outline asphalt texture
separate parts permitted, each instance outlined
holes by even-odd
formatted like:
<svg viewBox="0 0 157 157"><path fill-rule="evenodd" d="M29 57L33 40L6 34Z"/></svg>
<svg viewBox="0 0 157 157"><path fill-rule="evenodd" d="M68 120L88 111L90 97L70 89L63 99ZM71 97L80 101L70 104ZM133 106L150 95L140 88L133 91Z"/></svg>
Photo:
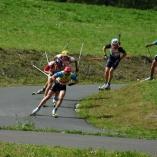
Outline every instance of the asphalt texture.
<svg viewBox="0 0 157 157"><path fill-rule="evenodd" d="M19 123L34 123L36 128L49 128L62 131L67 130L77 130L85 132L94 133L105 131L105 130L98 129L89 124L83 119L78 116L75 111L75 105L78 104L81 99L85 97L99 92L97 85L75 85L67 88L67 93L63 102L59 110L57 111L60 117L56 118L52 117L51 114L53 107L52 99L49 100L46 105L48 106L41 109L36 116L29 116L33 109L37 106L41 99L42 99L43 95L32 95L32 92L36 91L41 88L36 86L16 87L4 88L0 88L0 107L1 105L0 114L0 126L13 126ZM82 135L78 135L59 133L52 133L32 132L12 131L0 130L0 141L9 142L23 143L34 144L46 145L59 146L69 147L84 148L100 148L109 150L124 151L137 151L144 152L150 154L154 157L157 157L157 140L145 140L135 139L121 138L100 136ZM121 85L112 85L112 89L115 89L121 87Z"/></svg>

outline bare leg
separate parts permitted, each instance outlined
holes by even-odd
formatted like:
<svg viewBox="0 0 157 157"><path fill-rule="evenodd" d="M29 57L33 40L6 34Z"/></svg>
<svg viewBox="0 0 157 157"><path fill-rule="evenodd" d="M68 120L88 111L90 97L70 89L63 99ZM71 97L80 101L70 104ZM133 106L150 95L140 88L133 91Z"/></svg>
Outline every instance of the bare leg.
<svg viewBox="0 0 157 157"><path fill-rule="evenodd" d="M153 75L154 75L155 68L157 65L157 61L155 60L154 59L151 65L151 71L150 78L153 79Z"/></svg>
<svg viewBox="0 0 157 157"><path fill-rule="evenodd" d="M40 102L38 106L34 109L30 115L32 116L36 115L36 114L40 109L47 101L48 100L49 100L54 93L53 91L49 90L48 94L46 95L48 96L43 97L43 98Z"/></svg>
<svg viewBox="0 0 157 157"><path fill-rule="evenodd" d="M58 99L59 92L56 92L54 96L52 102L53 100L54 108Z"/></svg>
<svg viewBox="0 0 157 157"><path fill-rule="evenodd" d="M49 90L47 95L45 96L44 97L40 102L38 106L40 109L52 96L53 95L55 94L53 91Z"/></svg>
<svg viewBox="0 0 157 157"><path fill-rule="evenodd" d="M44 92L45 91L48 85L48 80L45 84L43 90L44 88Z"/></svg>
<svg viewBox="0 0 157 157"><path fill-rule="evenodd" d="M109 78L109 74L110 68L108 67L105 68L104 77L107 84Z"/></svg>
<svg viewBox="0 0 157 157"><path fill-rule="evenodd" d="M108 82L109 77L109 73L110 69L109 67L106 67L104 71L104 78L105 82L101 87L100 85L99 90L104 90L107 82Z"/></svg>
<svg viewBox="0 0 157 157"><path fill-rule="evenodd" d="M111 80L112 80L113 74L114 69L112 68L110 68L109 73L108 79L107 82L108 83L110 84Z"/></svg>
<svg viewBox="0 0 157 157"><path fill-rule="evenodd" d="M59 92L58 99L56 103L55 107L52 111L52 116L56 116L56 112L60 106L66 93L66 92L67 91L63 90Z"/></svg>
<svg viewBox="0 0 157 157"><path fill-rule="evenodd" d="M106 83L104 87L104 89L108 90L109 88L110 90L110 83L112 79L113 75L114 68L113 70L112 66L109 70L109 68L107 69L108 71L108 75L106 79Z"/></svg>
<svg viewBox="0 0 157 157"><path fill-rule="evenodd" d="M32 95L40 94L44 94L45 91L48 85L48 81L47 81L44 86L44 87L40 89L36 92L33 92Z"/></svg>
<svg viewBox="0 0 157 157"><path fill-rule="evenodd" d="M48 78L48 81L46 83L45 87L46 87L44 95L47 96L48 93L53 84L53 80L52 82L51 78Z"/></svg>

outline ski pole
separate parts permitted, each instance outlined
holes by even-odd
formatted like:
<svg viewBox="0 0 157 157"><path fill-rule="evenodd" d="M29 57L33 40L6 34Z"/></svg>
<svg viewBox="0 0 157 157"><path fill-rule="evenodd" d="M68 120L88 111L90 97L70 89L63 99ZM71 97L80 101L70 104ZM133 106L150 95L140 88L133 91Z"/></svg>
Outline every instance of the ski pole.
<svg viewBox="0 0 157 157"><path fill-rule="evenodd" d="M46 52L45 50L45 54L47 61L48 64L49 62L49 60Z"/></svg>
<svg viewBox="0 0 157 157"><path fill-rule="evenodd" d="M82 43L79 56L78 63L78 67L80 62L81 57L84 44L85 43Z"/></svg>
<svg viewBox="0 0 157 157"><path fill-rule="evenodd" d="M42 73L46 75L48 78L49 76L49 75L36 66L33 64L32 65L32 66Z"/></svg>
<svg viewBox="0 0 157 157"><path fill-rule="evenodd" d="M152 58L149 47L147 47L148 52L150 57Z"/></svg>

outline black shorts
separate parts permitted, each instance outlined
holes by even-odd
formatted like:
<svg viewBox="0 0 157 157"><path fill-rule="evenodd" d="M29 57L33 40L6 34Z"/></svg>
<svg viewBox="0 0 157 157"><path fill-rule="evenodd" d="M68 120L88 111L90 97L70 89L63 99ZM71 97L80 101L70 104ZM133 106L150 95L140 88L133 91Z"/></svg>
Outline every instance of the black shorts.
<svg viewBox="0 0 157 157"><path fill-rule="evenodd" d="M54 92L58 92L62 90L66 91L66 85L61 85L60 83L56 82L52 85L51 90Z"/></svg>
<svg viewBox="0 0 157 157"><path fill-rule="evenodd" d="M156 54L154 58L155 60L157 63L157 56Z"/></svg>
<svg viewBox="0 0 157 157"><path fill-rule="evenodd" d="M116 69L120 61L120 56L116 57L115 57L111 55L110 55L107 61L106 67L112 68L111 67L114 69Z"/></svg>

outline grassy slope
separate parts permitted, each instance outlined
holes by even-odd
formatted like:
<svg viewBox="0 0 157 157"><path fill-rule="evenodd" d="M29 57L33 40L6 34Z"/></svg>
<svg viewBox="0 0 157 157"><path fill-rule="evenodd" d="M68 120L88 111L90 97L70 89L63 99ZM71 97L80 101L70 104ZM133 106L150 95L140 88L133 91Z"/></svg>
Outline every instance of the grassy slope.
<svg viewBox="0 0 157 157"><path fill-rule="evenodd" d="M143 55L148 53L144 46L146 43L150 42L156 38L157 30L156 31L157 24L156 11L147 10L147 11L128 9L123 9L101 6L95 6L78 4L56 3L50 1L38 0L28 0L30 1L23 0L17 1L19 0L0 0L0 15L1 19L0 32L0 47L7 48L32 49L54 51L58 51L62 50L64 46L69 42L69 49L74 53L78 53L82 42L86 43L85 44L84 49L84 53L95 54L99 55L102 54L102 46L110 41L112 37L115 37L118 33L122 33L122 42L129 54L134 55ZM152 53L156 53L154 49L152 49Z"/></svg>
<svg viewBox="0 0 157 157"><path fill-rule="evenodd" d="M85 118L96 126L102 128L106 129L110 129L111 132L114 131L121 136L129 136L143 138L143 137L148 138L157 138L157 112L156 114L157 106L157 100L156 93L157 81L153 81L151 82L147 82L130 84L129 86L119 90L105 91L101 92L94 96L90 97L85 100L81 102L80 110L80 114Z"/></svg>
<svg viewBox="0 0 157 157"><path fill-rule="evenodd" d="M69 41L69 48L71 54L76 53L78 54L80 49L81 43L84 42L83 55L87 54L94 55L103 55L101 50L104 43L108 43L112 38L120 32L122 33L122 43L130 55L148 55L147 51L144 47L145 43L149 42L155 39L156 25L157 27L156 20L155 11L146 11L127 9L123 9L101 6L95 6L78 4L56 3L50 1L38 0L28 0L30 1L22 0L21 1L15 0L0 0L0 15L1 19L0 32L0 47L5 48L16 48L20 50L9 50L8 53L0 50L0 79L1 85L16 84L38 84L46 80L43 75L31 68L30 63L31 61L35 61L40 68L45 64L46 59L42 55L45 50L52 52L48 55L53 56L55 52L59 52ZM138 65L132 65L133 60L123 62L116 71L114 80L119 80L128 81L136 80L137 77L141 78L147 76L149 69L149 65L144 63L140 60ZM86 76L81 76L81 80L92 80L94 75L97 76L96 81L103 81L103 61L97 62L91 62L90 60L88 65L81 61L81 66L80 71L87 74ZM150 50L155 54L155 47ZM26 51L30 49L35 49L32 51ZM144 71L147 71L146 75ZM16 68L16 73L14 72Z"/></svg>

